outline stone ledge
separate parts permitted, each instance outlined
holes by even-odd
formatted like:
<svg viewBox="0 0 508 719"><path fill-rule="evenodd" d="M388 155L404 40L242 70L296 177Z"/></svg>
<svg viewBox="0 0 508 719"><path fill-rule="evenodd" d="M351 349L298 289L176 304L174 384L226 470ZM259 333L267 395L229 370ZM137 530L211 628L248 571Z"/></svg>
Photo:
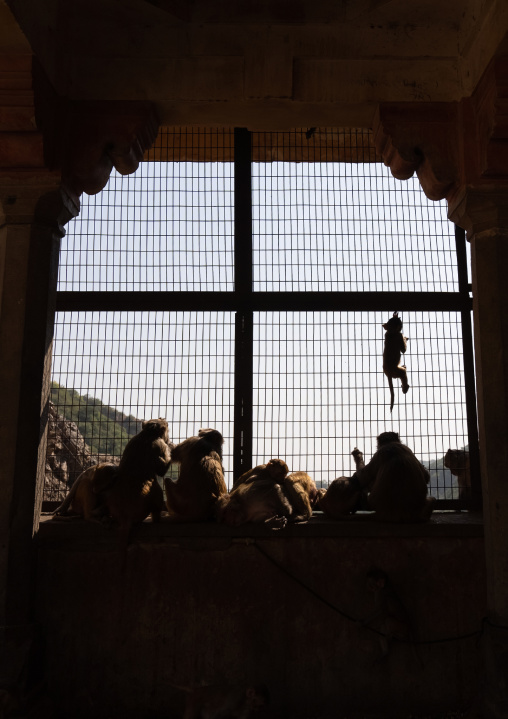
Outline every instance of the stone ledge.
<svg viewBox="0 0 508 719"><path fill-rule="evenodd" d="M481 514L466 512L435 512L428 523L402 525L379 522L370 519L368 513L362 513L343 521L332 521L324 518L321 513L317 513L306 523L291 525L279 530L260 525L252 524L234 528L214 523L171 524L163 519L158 525L147 519L132 531L131 544L151 542L157 543L183 539L235 540L290 538L332 538L336 537L361 538L385 538L389 537L428 538L448 537L452 538L471 537L483 537L483 520ZM42 515L37 540L40 547L71 548L75 546L92 545L105 549L114 548L117 542L115 531L77 518L56 520Z"/></svg>

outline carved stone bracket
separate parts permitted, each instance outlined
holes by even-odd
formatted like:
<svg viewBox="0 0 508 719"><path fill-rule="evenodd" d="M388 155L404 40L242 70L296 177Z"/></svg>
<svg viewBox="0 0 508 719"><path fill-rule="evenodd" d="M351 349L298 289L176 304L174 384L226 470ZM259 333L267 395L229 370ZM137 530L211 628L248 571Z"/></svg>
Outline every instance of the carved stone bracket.
<svg viewBox="0 0 508 719"><path fill-rule="evenodd" d="M466 206L465 195L470 189L486 197L489 191L498 192L500 188L508 187L508 57L501 56L492 60L472 96L458 103L386 103L379 106L373 125L376 149L397 179L406 179L416 173L427 196L433 200L447 199L451 218L470 232L474 222L463 213Z"/></svg>
<svg viewBox="0 0 508 719"><path fill-rule="evenodd" d="M78 196L84 191L90 194L97 194L106 184L114 166L120 174L130 174L138 168L146 150L152 146L157 136L159 124L153 104L146 102L126 102L122 101L100 102L83 102L64 99L56 95L40 67L34 63L34 88L36 95L37 123L43 133L45 163L52 170L61 170L63 183Z"/></svg>
<svg viewBox="0 0 508 719"><path fill-rule="evenodd" d="M458 108L457 103L387 103L379 106L373 126L376 149L397 179L408 179L416 172L425 193L432 200L442 200L456 185L459 178L457 170L458 162L457 124Z"/></svg>

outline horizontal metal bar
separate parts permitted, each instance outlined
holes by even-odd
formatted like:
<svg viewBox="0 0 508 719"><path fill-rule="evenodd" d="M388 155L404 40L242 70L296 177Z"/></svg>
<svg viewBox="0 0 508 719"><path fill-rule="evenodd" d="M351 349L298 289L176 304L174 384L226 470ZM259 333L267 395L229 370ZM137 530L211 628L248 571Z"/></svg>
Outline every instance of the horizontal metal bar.
<svg viewBox="0 0 508 719"><path fill-rule="evenodd" d="M56 307L57 311L239 311L421 311L472 311L472 299L458 292L413 293L409 292L253 292L248 295L232 292L115 292L105 291L71 292L57 292Z"/></svg>

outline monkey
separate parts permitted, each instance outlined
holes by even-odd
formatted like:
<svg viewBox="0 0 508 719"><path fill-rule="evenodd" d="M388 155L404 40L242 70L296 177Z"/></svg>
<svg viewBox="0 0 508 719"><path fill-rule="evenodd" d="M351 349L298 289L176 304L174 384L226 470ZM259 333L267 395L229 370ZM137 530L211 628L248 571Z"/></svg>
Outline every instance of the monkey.
<svg viewBox="0 0 508 719"><path fill-rule="evenodd" d="M55 519L67 518L71 511L75 517L82 517L86 520L100 522L108 511L105 502L109 490L116 480L118 475L118 465L109 463L99 463L88 468L78 476L63 502L53 513Z"/></svg>
<svg viewBox="0 0 508 719"><path fill-rule="evenodd" d="M171 450L171 463L180 463L180 473L178 479L174 481L165 477L166 503L170 521L179 522L198 522L213 519L215 506L218 499L227 493L222 464L222 452L223 438L220 432L214 429L200 429L197 436L189 437Z"/></svg>
<svg viewBox="0 0 508 719"><path fill-rule="evenodd" d="M158 521L164 506L162 490L155 477L164 475L169 466L171 445L168 435L168 424L164 418L146 420L142 425L142 430L128 441L119 464L100 463L87 469L78 477L64 501L55 512L56 515L66 515L69 509L86 520L105 523L108 517L118 521L126 543L132 525L142 521L151 513L153 521Z"/></svg>
<svg viewBox="0 0 508 719"><path fill-rule="evenodd" d="M383 371L388 380L390 391L390 412L392 412L394 404L394 396L393 379L397 378L401 379L402 391L405 395L409 388L406 367L400 364L402 354L406 352L408 338L402 335L402 320L398 317L398 312L394 312L392 317L383 326L386 331L385 336L383 356Z"/></svg>
<svg viewBox="0 0 508 719"><path fill-rule="evenodd" d="M366 500L367 492L361 484L355 472L351 477L341 477L334 479L326 490L319 490L316 505L318 509L321 509L326 516L332 519L341 519L346 515L353 514L362 509L368 509L368 505ZM363 455L357 448L353 448L352 455L358 469L364 466L363 459Z"/></svg>
<svg viewBox="0 0 508 719"><path fill-rule="evenodd" d="M375 519L391 522L413 522L429 520L435 499L427 496L430 476L428 471L418 460L410 449L400 441L398 432L384 432L377 437L377 450L369 463L365 466L361 452L354 457L357 464L356 475L361 486L368 491L368 508L375 510Z"/></svg>
<svg viewBox="0 0 508 719"><path fill-rule="evenodd" d="M287 465L282 459L276 458L271 458L267 464L259 465L249 470L233 481L233 490L241 484L245 484L250 483L259 479L269 479L280 484L290 471Z"/></svg>
<svg viewBox="0 0 508 719"><path fill-rule="evenodd" d="M470 496L471 481L470 472L470 465L469 452L464 449L458 450L448 449L444 458L444 466L450 470L451 474L457 477L459 492L459 500L467 500Z"/></svg>
<svg viewBox="0 0 508 719"><path fill-rule="evenodd" d="M379 639L381 650L381 660L387 657L393 639L408 641L413 641L413 628L408 612L397 594L389 577L381 569L373 568L367 573L366 580L367 590L373 595L375 608L372 614L362 621L362 626L369 626L374 623L376 630L380 632Z"/></svg>
<svg viewBox="0 0 508 719"><path fill-rule="evenodd" d="M250 482L238 484L230 493L223 496L218 500L216 515L219 522L232 526L238 526L248 522L263 523L276 529L283 528L288 522L293 523L307 521L312 513L311 496L317 495L317 489L309 475L303 472L296 472L286 477L279 483L270 478L258 478Z"/></svg>
<svg viewBox="0 0 508 719"><path fill-rule="evenodd" d="M250 686L240 685L212 685L199 687L191 690L184 689L187 693L184 719L248 719L252 714L269 705L270 695L268 688L263 685Z"/></svg>
<svg viewBox="0 0 508 719"><path fill-rule="evenodd" d="M110 516L118 522L122 547L127 545L131 529L134 524L141 522L150 514L153 521L159 522L164 505L162 489L157 480L158 475L163 477L170 465L170 453L173 445L169 440L167 421L162 418L144 421L140 432L129 440L123 452L118 469L116 481L108 490L105 502ZM100 477L94 483L94 491L101 492Z"/></svg>
<svg viewBox="0 0 508 719"><path fill-rule="evenodd" d="M277 529L285 527L292 512L292 507L281 486L267 478L240 484L228 494L222 495L218 500L216 508L216 517L218 522L231 526L239 526L248 522L263 523Z"/></svg>
<svg viewBox="0 0 508 719"><path fill-rule="evenodd" d="M312 515L313 507L316 503L318 499L318 490L313 480L306 472L298 471L290 474L284 479L282 485L285 493L292 507L291 523L307 521Z"/></svg>

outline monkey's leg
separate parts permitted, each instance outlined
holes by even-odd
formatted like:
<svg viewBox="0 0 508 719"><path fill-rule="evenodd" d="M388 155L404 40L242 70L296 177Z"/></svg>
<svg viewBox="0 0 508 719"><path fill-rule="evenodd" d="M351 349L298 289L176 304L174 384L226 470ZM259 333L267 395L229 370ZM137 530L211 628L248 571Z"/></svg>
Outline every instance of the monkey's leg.
<svg viewBox="0 0 508 719"><path fill-rule="evenodd" d="M185 513L180 500L177 484L170 479L166 477L164 480L164 484L166 495L166 504L168 512L172 514L180 515Z"/></svg>
<svg viewBox="0 0 508 719"><path fill-rule="evenodd" d="M100 522L100 519L97 518L97 496L93 494L91 488L87 487L85 493L84 491L82 499L83 515L85 520L93 522Z"/></svg>
<svg viewBox="0 0 508 719"><path fill-rule="evenodd" d="M157 479L155 479L150 489L149 498L149 508L152 520L155 523L160 522L161 517L161 513L164 507L164 501L162 489L158 483Z"/></svg>
<svg viewBox="0 0 508 719"><path fill-rule="evenodd" d="M426 522L430 517L433 511L436 500L434 497L426 497L425 504L422 512L421 517Z"/></svg>
<svg viewBox="0 0 508 719"><path fill-rule="evenodd" d="M404 365L398 365L396 372L392 373L394 378L400 378L402 387L402 391L405 395L408 391L409 387L406 366Z"/></svg>

